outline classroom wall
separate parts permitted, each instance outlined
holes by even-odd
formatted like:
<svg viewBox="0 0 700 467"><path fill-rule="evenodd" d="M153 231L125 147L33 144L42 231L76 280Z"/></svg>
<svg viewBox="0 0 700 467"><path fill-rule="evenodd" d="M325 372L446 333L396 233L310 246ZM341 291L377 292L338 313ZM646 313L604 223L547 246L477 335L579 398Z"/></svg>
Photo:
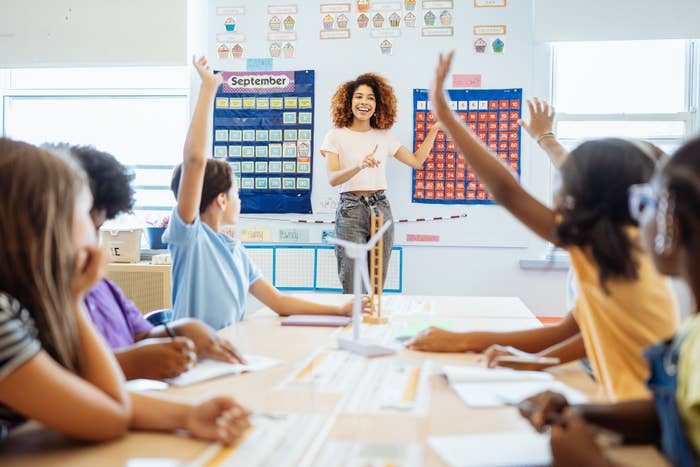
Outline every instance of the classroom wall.
<svg viewBox="0 0 700 467"><path fill-rule="evenodd" d="M218 64L211 44L216 5L244 5L247 9L240 28L246 35L246 58L266 57L268 44L265 37L267 4L285 2L190 0L140 2L132 0L102 2L77 0L11 2L0 17L0 67L147 65L181 64L194 53L208 53L218 68L245 69L245 62ZM342 41L319 41L321 24L320 1L299 0L297 58L290 60L275 60L274 70L316 69L316 103L328 102L337 84L369 69L387 75L395 87L400 101L396 135L408 146L412 145L411 120L412 89L428 87L438 51L458 49L454 72L482 74L483 88L523 87L525 97L549 94L547 49L533 43L532 0L509 1L506 9L472 9L472 1L454 1L454 36L447 38L419 38L419 29L403 30L390 57L379 54L379 40L353 29L353 39ZM547 248L545 243L533 237L497 206L439 206L419 205L410 203L410 169L394 163L389 173L389 193L396 218L468 214L465 220L403 225L397 230L397 244L404 246L404 292L418 294L512 295L521 297L534 312L548 314L563 312L565 272L521 270L519 260L542 258ZM522 183L544 200L550 189L550 169L545 157L534 145L523 138ZM504 56L473 56L471 27L476 24L507 24L506 49ZM315 214L305 217L330 219L336 194L327 182L323 160L315 154L313 197ZM316 150L330 124L327 107L317 105L315 130ZM440 234L443 243L426 246L405 243L406 233ZM245 217L241 227L256 226L291 227L289 223ZM196 100L198 85L196 73L192 72L192 105ZM318 241L325 226L311 228L313 240Z"/></svg>
<svg viewBox="0 0 700 467"><path fill-rule="evenodd" d="M0 14L0 67L72 67L91 66L182 65L186 63L187 13L187 0L111 0L107 1L81 0L2 0Z"/></svg>
<svg viewBox="0 0 700 467"><path fill-rule="evenodd" d="M625 40L684 39L700 37L700 2L696 0L585 0L535 0L534 22L535 26L535 38L539 41L592 41Z"/></svg>
<svg viewBox="0 0 700 467"><path fill-rule="evenodd" d="M273 239L278 228L300 228L286 219L333 219L333 202L338 196L328 183L323 159L318 153L318 147L331 125L327 104L336 87L342 82L366 71L376 71L390 78L399 98L399 116L393 131L406 146L412 146L412 89L429 87L439 51L457 50L454 73L481 74L483 89L522 87L524 97L549 95L549 68L547 48L534 44L532 22L533 3L529 0L510 1L506 9L472 9L472 1L454 1L454 36L446 38L420 38L419 29L402 31L402 37L394 39L394 49L391 57L379 54L379 41L353 26L350 40L319 40L321 25L320 3L353 3L352 22L355 17L355 2L298 2L296 55L294 59L274 59L273 70L314 69L316 74L315 141L313 195L314 215L286 215L244 216L239 228L266 228L271 230ZM519 296L536 314L562 314L565 310L565 270L522 270L519 265L519 260L543 258L547 245L525 230L498 206L425 205L410 203L411 170L394 162L388 171L389 194L395 218L427 217L466 213L468 217L464 220L402 225L397 229L396 244L404 247L403 291L410 294ZM208 54L216 69L239 71L246 70L246 58L269 57L267 39L267 5L296 2L250 2L209 0L208 4L208 23L199 39L190 42L206 43ZM219 60L216 55L216 33L221 31L223 18L216 16L216 7L244 5L246 10L238 19L237 31L245 35L243 60ZM545 155L523 136L522 153L522 183L544 201L549 197L551 170ZM507 51L503 56L474 56L471 45L473 41L472 26L477 24L506 24L508 29L506 37ZM426 233L440 235L442 242L430 246L406 242L406 233ZM312 242L320 241L322 231L332 226L309 226ZM196 80L192 87L194 99L197 88Z"/></svg>

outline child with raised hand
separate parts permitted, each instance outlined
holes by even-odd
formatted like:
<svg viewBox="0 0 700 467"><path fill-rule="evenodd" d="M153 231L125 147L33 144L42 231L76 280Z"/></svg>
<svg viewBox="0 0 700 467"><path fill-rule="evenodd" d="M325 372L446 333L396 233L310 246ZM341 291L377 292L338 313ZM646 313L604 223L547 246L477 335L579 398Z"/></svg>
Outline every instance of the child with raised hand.
<svg viewBox="0 0 700 467"><path fill-rule="evenodd" d="M654 400L632 401L609 405L584 405L569 407L565 397L549 391L530 398L524 406L529 409L523 413L539 431L548 425L556 413L563 413L565 426L552 426L552 452L556 465L612 465L594 441L594 434L585 421L620 432L628 443L651 443L660 445L666 458L675 466L696 466L700 458L700 370L697 357L700 353L700 314L696 311L674 338L649 347L644 351L651 374L647 385L654 395ZM630 208L640 224L644 249L650 254L658 271L669 276L681 277L691 288L696 304L700 302L700 139L696 138L682 147L656 175L651 184L632 186L629 193Z"/></svg>
<svg viewBox="0 0 700 467"><path fill-rule="evenodd" d="M167 243L173 259L173 305L175 318L197 317L217 330L243 319L248 291L264 304L280 315L316 314L351 315L353 303L349 302L341 306L322 305L282 294L263 276L248 256L241 243L222 232L224 224L236 224L240 213L240 199L234 177L227 163L207 158L207 137L213 100L222 80L221 74L212 72L204 56L193 63L202 81L198 99L185 143L183 163L176 168L173 174L171 188L177 199L177 204L163 238Z"/></svg>
<svg viewBox="0 0 700 467"><path fill-rule="evenodd" d="M132 302L125 297L118 285L103 277L85 295L85 307L94 325L114 352L127 380L139 378L161 379L174 377L189 369L198 357L207 357L234 363L244 361L230 341L218 336L213 329L201 321L190 318L183 318L158 326L150 324ZM41 147L55 152L68 154L78 162L87 175L92 193L93 203L90 213L94 227L98 231L104 222L112 219L122 213L130 212L134 204L134 191L130 184L134 175L112 155L90 146L72 146L65 144L42 145Z"/></svg>
<svg viewBox="0 0 700 467"><path fill-rule="evenodd" d="M48 428L82 440L101 441L117 438L130 429L168 430L187 429L192 436L231 443L248 427L248 412L229 397L219 397L197 404L125 392L124 378L114 357L92 325L83 306L84 295L103 275L107 255L97 246L94 226L90 218L92 200L85 176L77 167L71 167L68 162L30 145L0 138L0 216L6 220L0 224L0 337L0 438L6 437L13 428L30 419L39 422Z"/></svg>
<svg viewBox="0 0 700 467"><path fill-rule="evenodd" d="M452 52L446 57L441 56L431 94L434 111L464 157L499 203L540 237L568 250L576 274L579 293L573 314L566 318L564 324L553 331L547 328L521 332L510 335L520 350L538 351L541 346L551 346L539 354L570 359L570 347L580 331L597 380L602 384L610 398L619 400L651 397L644 384L649 371L641 355L642 348L674 334L676 325L672 295L664 279L654 268L639 246L639 233L627 207L627 189L632 185L648 181L655 168L655 159L636 144L618 139L607 139L583 143L566 157L560 169L561 185L556 196L555 210L545 206L525 191L506 167L484 147L450 109L443 92L443 82L449 71L452 58ZM420 336L408 346L419 350L482 351L492 342L486 333L445 334L444 347L438 334L427 341L426 336Z"/></svg>
<svg viewBox="0 0 700 467"><path fill-rule="evenodd" d="M519 123L526 131L547 154L555 167L559 168L568 152L564 146L558 141L553 130L553 124L556 113L554 107L551 107L547 101L541 100L535 97L534 102L528 99L527 103L530 115L530 123L520 119Z"/></svg>

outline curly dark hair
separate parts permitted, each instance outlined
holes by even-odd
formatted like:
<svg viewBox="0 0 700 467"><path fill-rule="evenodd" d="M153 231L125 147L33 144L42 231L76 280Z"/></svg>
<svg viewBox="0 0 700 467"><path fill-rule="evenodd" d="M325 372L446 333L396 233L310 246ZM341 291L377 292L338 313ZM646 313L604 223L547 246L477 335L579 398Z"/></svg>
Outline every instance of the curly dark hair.
<svg viewBox="0 0 700 467"><path fill-rule="evenodd" d="M211 159L207 159L202 189L202 193L199 210L201 215L220 193L228 194L234 183L231 168L227 163ZM176 199L178 195L182 170L182 164L178 164L173 171L171 182L171 189Z"/></svg>
<svg viewBox="0 0 700 467"><path fill-rule="evenodd" d="M615 138L607 138L583 143L573 150L564 161L560 170L562 181L562 195L573 200L573 206L561 209L563 219L557 228L556 234L562 244L590 247L593 257L599 268L599 283L606 292L605 282L609 277L618 277L633 280L638 277L638 265L632 253L640 248L630 238L625 230L628 226L637 226L628 209L628 189L631 185L648 182L654 174L656 164L655 155L634 142Z"/></svg>
<svg viewBox="0 0 700 467"><path fill-rule="evenodd" d="M123 165L111 154L99 150L92 146L70 145L66 143L52 143L42 145L43 148L57 152L63 152L68 154L79 163L88 176L89 183L93 198L93 210L99 211L104 210L106 221L115 218L118 214L131 212L135 203L134 190L131 186L134 176L133 171Z"/></svg>
<svg viewBox="0 0 700 467"><path fill-rule="evenodd" d="M392 127L395 121L397 112L397 100L392 87L385 78L377 74L371 73L366 73L359 76L354 80L343 83L335 92L331 100L331 112L334 125L338 128L349 127L353 123L352 102L353 95L359 86L366 85L372 89L376 100L376 106L375 111L370 120L371 127L378 129L388 129Z"/></svg>
<svg viewBox="0 0 700 467"><path fill-rule="evenodd" d="M695 138L678 149L656 177L667 190L674 200L674 209L680 233L680 239L685 247L692 251L698 248L697 242L700 237L700 138Z"/></svg>

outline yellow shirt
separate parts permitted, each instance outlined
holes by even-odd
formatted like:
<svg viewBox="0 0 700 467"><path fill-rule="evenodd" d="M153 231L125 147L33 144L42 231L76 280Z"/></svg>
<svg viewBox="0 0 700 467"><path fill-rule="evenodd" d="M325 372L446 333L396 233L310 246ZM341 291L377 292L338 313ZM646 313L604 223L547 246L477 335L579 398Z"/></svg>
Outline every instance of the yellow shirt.
<svg viewBox="0 0 700 467"><path fill-rule="evenodd" d="M684 424L686 434L696 452L700 452L700 362L699 358L700 354L700 315L694 314L685 324L679 335L684 339L681 345L678 364L676 401L679 412Z"/></svg>
<svg viewBox="0 0 700 467"><path fill-rule="evenodd" d="M638 263L638 279L633 281L616 277L606 280L607 294L599 284L599 269L591 254L578 247L570 246L568 250L576 276L579 293L573 314L582 333L587 354L598 382L604 386L607 396L616 401L644 398L650 398L651 394L645 386L649 373L648 365L643 356L643 351L646 347L673 336L677 326L673 297L665 278L657 272L650 258L640 250L634 253ZM638 229L630 229L630 236L638 242Z"/></svg>

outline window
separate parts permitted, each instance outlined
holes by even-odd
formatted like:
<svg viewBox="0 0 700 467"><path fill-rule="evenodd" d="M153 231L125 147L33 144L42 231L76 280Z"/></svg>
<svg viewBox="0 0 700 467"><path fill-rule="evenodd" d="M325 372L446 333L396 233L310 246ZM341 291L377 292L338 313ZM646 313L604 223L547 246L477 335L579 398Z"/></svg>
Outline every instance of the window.
<svg viewBox="0 0 700 467"><path fill-rule="evenodd" d="M2 117L3 135L35 144L46 142L67 142L73 144L89 144L113 154L124 164L132 168L135 173L136 204L135 211L140 219L168 214L174 204L174 198L169 188L172 169L180 160L189 117L188 71L185 67L155 68L61 69L20 69L7 71L5 79L9 84L1 91L4 95Z"/></svg>
<svg viewBox="0 0 700 467"><path fill-rule="evenodd" d="M644 139L656 144L667 152L673 152L694 129L694 87L697 80L697 70L693 66L694 42L679 40L661 40L657 41L636 41L557 43L553 45L552 101L558 113L556 131L564 146L573 147L583 140L600 137L617 136Z"/></svg>
<svg viewBox="0 0 700 467"><path fill-rule="evenodd" d="M620 136L650 141L671 154L686 138L695 133L698 124L696 111L698 76L696 42L680 40L658 40L654 41L575 42L561 42L552 44L552 102L557 112L555 131L562 144L570 150L586 139ZM564 261L569 255L549 243L545 259L551 262ZM554 186L555 170L552 166L550 186Z"/></svg>

